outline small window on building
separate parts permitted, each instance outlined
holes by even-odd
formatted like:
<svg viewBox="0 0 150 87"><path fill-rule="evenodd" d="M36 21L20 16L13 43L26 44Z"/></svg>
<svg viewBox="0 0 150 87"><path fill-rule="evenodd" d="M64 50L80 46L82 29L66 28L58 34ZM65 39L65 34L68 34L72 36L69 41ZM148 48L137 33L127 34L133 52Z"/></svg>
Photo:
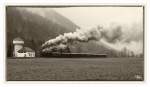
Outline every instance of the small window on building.
<svg viewBox="0 0 150 87"><path fill-rule="evenodd" d="M26 57L26 54L24 54L24 57Z"/></svg>

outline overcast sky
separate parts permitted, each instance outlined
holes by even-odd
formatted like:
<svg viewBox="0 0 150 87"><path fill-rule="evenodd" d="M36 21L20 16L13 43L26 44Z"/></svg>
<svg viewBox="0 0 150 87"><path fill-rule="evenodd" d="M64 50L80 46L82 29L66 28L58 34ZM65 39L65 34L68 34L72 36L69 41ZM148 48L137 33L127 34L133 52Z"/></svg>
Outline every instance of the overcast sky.
<svg viewBox="0 0 150 87"><path fill-rule="evenodd" d="M143 8L141 7L70 7L68 8L52 8L55 10L59 13L71 20L75 23L81 27L85 27L99 25L99 24L104 25L106 25L112 23L126 24L138 23L142 23L143 17Z"/></svg>

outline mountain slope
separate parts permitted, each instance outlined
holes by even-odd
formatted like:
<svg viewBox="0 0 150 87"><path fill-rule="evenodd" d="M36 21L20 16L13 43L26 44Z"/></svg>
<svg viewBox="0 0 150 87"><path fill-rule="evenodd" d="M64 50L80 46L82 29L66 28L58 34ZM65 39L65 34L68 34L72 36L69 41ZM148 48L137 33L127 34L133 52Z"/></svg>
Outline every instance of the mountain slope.
<svg viewBox="0 0 150 87"><path fill-rule="evenodd" d="M68 19L62 15L58 13L54 10L52 9L54 8L49 9L51 8L41 8L43 7L34 8L26 7L25 9L30 12L37 14L49 20L51 20L51 21L56 23L64 27L69 30L73 31L75 31L71 29L73 28L77 28L78 27L79 29L79 26L78 26Z"/></svg>
<svg viewBox="0 0 150 87"><path fill-rule="evenodd" d="M26 10L27 9L22 9L15 7L7 7L6 12L7 31L7 46L8 52L7 52L9 56L13 54L11 54L13 47L12 40L17 37L21 37L25 42L25 46L28 46L35 50L39 49L40 46L47 40L54 38L60 34L62 34L66 32L70 32L75 31L75 27L71 27L68 29L64 26L63 26L58 23L54 22L49 19L47 19L37 14L32 13ZM73 25L77 27L75 24Z"/></svg>

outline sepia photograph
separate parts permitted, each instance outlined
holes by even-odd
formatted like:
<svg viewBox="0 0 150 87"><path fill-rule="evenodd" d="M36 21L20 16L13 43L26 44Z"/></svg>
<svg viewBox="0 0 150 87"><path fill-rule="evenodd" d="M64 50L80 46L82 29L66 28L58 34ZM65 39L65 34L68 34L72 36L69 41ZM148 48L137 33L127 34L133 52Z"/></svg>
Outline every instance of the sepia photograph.
<svg viewBox="0 0 150 87"><path fill-rule="evenodd" d="M144 6L142 5L68 5L30 6L14 6L9 5L5 6L6 14L5 22L6 28L5 33L6 31L6 80L9 81L144 81L145 76L144 73Z"/></svg>

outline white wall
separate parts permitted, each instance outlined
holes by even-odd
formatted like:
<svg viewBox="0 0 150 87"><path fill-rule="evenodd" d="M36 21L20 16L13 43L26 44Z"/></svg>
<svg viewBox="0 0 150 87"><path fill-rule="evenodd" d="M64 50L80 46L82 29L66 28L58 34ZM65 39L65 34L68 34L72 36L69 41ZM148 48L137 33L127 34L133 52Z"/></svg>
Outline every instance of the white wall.
<svg viewBox="0 0 150 87"><path fill-rule="evenodd" d="M17 44L15 45L14 46L14 55L16 58L18 54L18 50L22 49L24 47L21 45Z"/></svg>
<svg viewBox="0 0 150 87"><path fill-rule="evenodd" d="M17 53L16 57L35 57L35 52L27 52L25 53Z"/></svg>
<svg viewBox="0 0 150 87"><path fill-rule="evenodd" d="M25 54L27 53L16 53L16 56L14 57L25 57Z"/></svg>

